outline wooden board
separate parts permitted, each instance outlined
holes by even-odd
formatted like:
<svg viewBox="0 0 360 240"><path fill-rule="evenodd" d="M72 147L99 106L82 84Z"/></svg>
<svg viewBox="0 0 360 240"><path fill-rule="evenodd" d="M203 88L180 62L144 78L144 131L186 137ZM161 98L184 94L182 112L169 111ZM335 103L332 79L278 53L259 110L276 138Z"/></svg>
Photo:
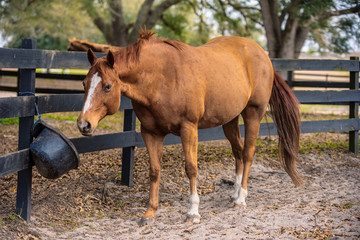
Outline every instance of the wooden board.
<svg viewBox="0 0 360 240"><path fill-rule="evenodd" d="M138 147L146 147L140 133L132 131L101 135L90 137L83 137L71 139L79 153L91 152L111 149L135 146ZM301 133L330 132L332 131L345 132L352 130L360 130L360 119L345 119L343 120L309 121L302 122ZM8 175L27 168L32 165L30 162L29 153L29 149L26 149L8 154L0 157L0 177ZM223 133L222 127L217 127L209 129L199 130L199 141L223 140L225 137ZM260 129L259 136L277 135L276 129L273 123L262 123ZM164 145L169 145L182 143L180 137L170 134L165 137ZM242 124L240 127L241 134L244 138L244 129Z"/></svg>
<svg viewBox="0 0 360 240"><path fill-rule="evenodd" d="M16 49L0 48L0 68L62 68L85 69L89 68L89 64L85 52L75 52L59 51L47 50L25 49ZM272 59L272 62L276 71L310 70L322 70L345 71L359 71L359 61L355 60L324 60L316 59L312 60L296 59ZM100 53L96 53L97 57L103 56L106 54Z"/></svg>
<svg viewBox="0 0 360 240"><path fill-rule="evenodd" d="M29 150L28 148L27 148L20 151L14 152L6 155L0 156L0 177L6 176L13 173L29 168L32 164L30 163Z"/></svg>
<svg viewBox="0 0 360 240"><path fill-rule="evenodd" d="M117 148L136 146L135 136L137 132L133 131L124 132L108 134L86 137L75 138L71 139L77 149L79 153L91 152L110 149Z"/></svg>
<svg viewBox="0 0 360 240"><path fill-rule="evenodd" d="M35 99L37 99L38 107L40 114L45 113L60 112L64 112L81 111L83 102L83 94L59 94L57 95L41 95L36 97L32 96L24 96L16 97L0 98L0 118L25 117L31 116L35 115ZM120 110L128 109L132 109L132 105L131 100L126 97L122 96L121 101Z"/></svg>
<svg viewBox="0 0 360 240"><path fill-rule="evenodd" d="M88 69L90 66L87 60L86 52L76 52L58 51L48 50L26 49L16 49L0 48L0 68L22 68L26 69L39 68L61 68L84 69ZM97 58L106 55L103 53L96 53Z"/></svg>
<svg viewBox="0 0 360 240"><path fill-rule="evenodd" d="M359 71L359 61L355 60L333 60L311 59L272 59L273 66L276 71L283 71L306 70L315 70L324 71L328 70L333 71Z"/></svg>
<svg viewBox="0 0 360 240"><path fill-rule="evenodd" d="M360 100L360 90L344 90L340 91L294 91L295 94L298 99L301 103L331 103L338 102L336 103L351 102L359 102Z"/></svg>
<svg viewBox="0 0 360 240"><path fill-rule="evenodd" d="M345 88L349 89L349 83L345 82L335 82L317 81L305 81L295 80L297 81L292 81L292 87L302 87L321 88Z"/></svg>

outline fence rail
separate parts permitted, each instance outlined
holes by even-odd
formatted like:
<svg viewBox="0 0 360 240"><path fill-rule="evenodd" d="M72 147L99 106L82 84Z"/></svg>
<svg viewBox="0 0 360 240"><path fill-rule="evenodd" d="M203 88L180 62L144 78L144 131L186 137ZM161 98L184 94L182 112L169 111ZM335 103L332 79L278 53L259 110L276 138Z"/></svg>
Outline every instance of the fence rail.
<svg viewBox="0 0 360 240"><path fill-rule="evenodd" d="M83 94L51 94L53 95L23 96L4 98L0 98L0 118L6 118L19 117L19 151L0 156L0 177L18 172L17 212L26 220L30 220L31 174L31 168L33 164L30 157L29 148L31 141L29 130L33 123L35 113L34 104L36 102L41 113L63 112L80 111L83 103ZM360 128L360 121L358 117L358 111L360 99L359 82L359 58L348 60L294 60L272 59L274 68L279 71L312 70L349 71L350 75L349 82L346 86L351 90L333 91L294 91L297 97L301 103L316 103L327 104L335 102L349 104L350 110L349 119L345 119L321 121L302 121L301 133L308 133L334 131L349 132L350 138L350 150L358 154L358 132ZM35 68L65 68L88 69L89 65L86 59L86 53L27 49L10 49L0 48L0 68L19 68L17 92L35 92ZM122 97L120 109L124 110L124 132L77 138L71 139L79 153L83 153L123 147L122 182L128 185L132 186L132 172L134 147L145 147L140 133L135 131L135 118L130 99ZM225 138L221 127L199 130L199 141L220 140ZM276 126L272 123L262 123L259 135L276 135ZM180 143L180 138L169 134L164 141L164 145ZM25 40L22 47L34 48L35 43L31 40ZM240 125L241 134L244 134L244 126ZM98 58L105 54L97 54Z"/></svg>
<svg viewBox="0 0 360 240"><path fill-rule="evenodd" d="M273 62L274 66L277 71L288 71L290 66L295 66L288 77L289 84L293 87L327 88L349 88L349 82L339 81L327 81L328 78L348 78L348 76L331 75L327 74L302 73L301 70L322 70L345 71L351 71L357 67L356 60L303 60L305 59L297 60L292 60L274 59ZM41 58L41 55L51 56L52 63L43 63L43 61L38 61L32 64L38 68L41 66L70 66L63 62L64 56L64 52L54 51L48 51L42 50L46 53L40 54L37 49L35 52L26 54L30 56L32 55L37 58ZM36 73L36 78L43 79L53 79L65 81L69 80L74 81L82 81L86 75L74 74L44 73ZM37 87L36 90L37 93L61 94L76 93L82 93L82 90L45 88ZM71 56L75 56L79 60L74 61L79 68L87 68L88 64L85 57L81 57L81 53L74 53L73 51ZM15 77L19 74L16 70L0 70L0 76L11 76ZM14 62L7 62L5 66L14 67L23 62L23 58L12 61ZM7 86L0 86L0 91L16 91L17 87ZM302 79L301 76L318 78L320 77L324 77L324 81ZM3 55L10 57L16 58L16 52L6 51ZM19 49L15 49L21 52L26 52L29 50ZM102 53L97 53L98 58L105 55ZM297 73L293 73L296 69Z"/></svg>

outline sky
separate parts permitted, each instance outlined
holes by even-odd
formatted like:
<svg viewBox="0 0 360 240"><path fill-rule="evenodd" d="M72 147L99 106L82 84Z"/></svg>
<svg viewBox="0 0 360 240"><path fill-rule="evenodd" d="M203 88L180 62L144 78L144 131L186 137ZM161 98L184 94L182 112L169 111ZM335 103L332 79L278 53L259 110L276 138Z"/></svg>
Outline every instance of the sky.
<svg viewBox="0 0 360 240"><path fill-rule="evenodd" d="M2 37L0 33L0 47L4 47L4 46L6 43L4 39Z"/></svg>

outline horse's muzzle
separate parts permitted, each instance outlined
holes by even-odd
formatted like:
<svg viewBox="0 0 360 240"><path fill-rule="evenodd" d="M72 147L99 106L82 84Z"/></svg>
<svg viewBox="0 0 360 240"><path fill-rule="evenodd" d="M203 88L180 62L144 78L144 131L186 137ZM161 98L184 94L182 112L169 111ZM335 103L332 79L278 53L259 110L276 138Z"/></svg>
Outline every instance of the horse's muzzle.
<svg viewBox="0 0 360 240"><path fill-rule="evenodd" d="M81 133L85 136L91 136L93 132L91 123L89 121L83 120L78 120L77 123L78 128Z"/></svg>

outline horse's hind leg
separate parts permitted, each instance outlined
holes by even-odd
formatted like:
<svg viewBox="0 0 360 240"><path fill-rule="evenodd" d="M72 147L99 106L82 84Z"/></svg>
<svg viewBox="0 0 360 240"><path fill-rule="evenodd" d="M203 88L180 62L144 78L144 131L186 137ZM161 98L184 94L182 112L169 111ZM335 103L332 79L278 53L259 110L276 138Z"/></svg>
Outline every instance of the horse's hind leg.
<svg viewBox="0 0 360 240"><path fill-rule="evenodd" d="M245 133L244 148L242 154L244 165L242 180L242 185L239 196L235 201L235 205L238 206L246 207L246 203L245 200L247 196L247 187L249 174L255 152L255 145L258 135L260 126L260 122L264 115L265 114L267 105L263 104L264 105L249 105L243 110L242 115L244 121Z"/></svg>
<svg viewBox="0 0 360 240"><path fill-rule="evenodd" d="M235 159L235 182L234 187L235 187L233 195L231 197L234 202L237 198L238 199L240 193L241 187L242 178L243 170L243 162L242 158L243 144L240 133L239 126L239 116L238 116L228 123L224 125L223 126L223 130L226 137L229 141L231 145L232 149Z"/></svg>
<svg viewBox="0 0 360 240"><path fill-rule="evenodd" d="M198 132L197 125L192 123L184 123L180 132L185 158L185 167L186 173L189 179L190 187L190 208L187 214L186 218L186 222L199 223L201 217L198 211L199 204L200 200L197 192L196 183L197 176L198 172L197 165L197 156L198 136Z"/></svg>

